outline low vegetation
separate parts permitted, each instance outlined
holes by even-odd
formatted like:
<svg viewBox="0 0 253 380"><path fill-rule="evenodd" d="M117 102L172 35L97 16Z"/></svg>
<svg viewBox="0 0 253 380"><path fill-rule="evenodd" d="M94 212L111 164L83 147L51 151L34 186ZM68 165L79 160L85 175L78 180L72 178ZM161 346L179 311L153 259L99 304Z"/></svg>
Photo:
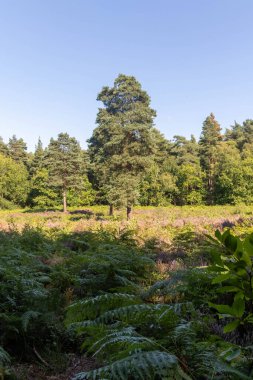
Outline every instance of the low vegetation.
<svg viewBox="0 0 253 380"><path fill-rule="evenodd" d="M108 217L106 207L95 207L84 210L73 210L66 214L58 212L37 213L19 210L1 212L0 254L0 316L0 374L3 379L197 379L251 379L253 375L252 261L253 253L252 216L253 210L249 206L235 207L186 207L180 208L139 208L134 211L133 219L127 223L120 212L113 217Z"/></svg>

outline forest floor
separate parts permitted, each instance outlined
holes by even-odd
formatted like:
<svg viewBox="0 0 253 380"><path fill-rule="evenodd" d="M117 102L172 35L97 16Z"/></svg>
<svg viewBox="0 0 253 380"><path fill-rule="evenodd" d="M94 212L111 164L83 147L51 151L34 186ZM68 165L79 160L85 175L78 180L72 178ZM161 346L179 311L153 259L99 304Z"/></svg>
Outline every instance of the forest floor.
<svg viewBox="0 0 253 380"><path fill-rule="evenodd" d="M42 365L38 363L36 364L18 364L13 367L13 371L18 380L68 380L72 378L75 374L79 372L92 370L97 368L96 361L92 358L88 358L84 356L78 356L74 354L69 354L66 369L62 371L57 374L52 374L52 370L46 368Z"/></svg>

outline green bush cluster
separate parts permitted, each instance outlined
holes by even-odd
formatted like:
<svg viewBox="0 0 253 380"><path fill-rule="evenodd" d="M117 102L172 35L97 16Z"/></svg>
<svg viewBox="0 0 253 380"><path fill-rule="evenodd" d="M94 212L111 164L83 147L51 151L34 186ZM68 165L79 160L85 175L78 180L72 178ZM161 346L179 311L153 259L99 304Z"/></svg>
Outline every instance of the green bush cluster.
<svg viewBox="0 0 253 380"><path fill-rule="evenodd" d="M112 292L105 291L100 295L89 297L71 304L68 308L65 322L70 331L75 331L83 341L81 349L98 358L101 364L99 369L77 374L74 380L89 379L191 379L251 379L253 374L252 356L253 352L250 341L252 337L251 312L252 290L248 281L252 273L252 261L248 259L245 252L252 256L253 249L251 235L244 240L244 252L238 253L241 247L240 240L226 231L223 235L216 233L218 240L212 239L209 250L211 264L205 268L191 268L171 273L167 279L157 282L150 287L146 286L121 293L116 289ZM243 300L244 309L234 313L235 303L229 298L230 292L235 293L235 299ZM235 281L234 271L243 278L237 278L241 286L222 284L228 281ZM212 302L221 300L220 295L227 300L227 305L218 306ZM231 336L230 332L242 324L249 326L243 331L239 329ZM235 319L230 325L224 327L223 317ZM232 251L239 255L243 263L234 256L231 261ZM230 256L224 256L224 249L230 249ZM222 258L228 263L227 267L221 266ZM213 308L219 311L218 320ZM218 271L217 260L220 266Z"/></svg>
<svg viewBox="0 0 253 380"><path fill-rule="evenodd" d="M14 222L10 227L10 231L0 233L0 346L0 365L3 375L7 376L10 359L25 361L42 361L43 366L47 362L49 368L59 369L57 362L52 361L53 353L58 353L56 360L65 355L68 351L77 349L73 336L64 326L63 321L65 307L71 302L88 296L92 296L104 291L120 291L125 292L140 288L143 283L150 280L150 274L154 269L154 263L137 246L131 235L124 231L116 238L113 234L101 230L96 233L66 233L57 231L48 231L40 227L34 228L27 225L20 232Z"/></svg>

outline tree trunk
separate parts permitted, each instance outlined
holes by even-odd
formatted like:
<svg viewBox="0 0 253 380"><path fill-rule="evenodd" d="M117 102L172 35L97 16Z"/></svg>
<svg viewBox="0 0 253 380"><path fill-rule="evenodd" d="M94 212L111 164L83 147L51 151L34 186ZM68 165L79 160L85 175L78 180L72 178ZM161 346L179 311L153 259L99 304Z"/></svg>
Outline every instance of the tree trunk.
<svg viewBox="0 0 253 380"><path fill-rule="evenodd" d="M132 207L131 206L127 206L127 220L130 220L131 219Z"/></svg>
<svg viewBox="0 0 253 380"><path fill-rule="evenodd" d="M64 189L63 194L63 212L66 213L67 211L67 205L66 196L66 192Z"/></svg>
<svg viewBox="0 0 253 380"><path fill-rule="evenodd" d="M111 204L110 203L109 210L109 216L113 216L114 214L114 206Z"/></svg>

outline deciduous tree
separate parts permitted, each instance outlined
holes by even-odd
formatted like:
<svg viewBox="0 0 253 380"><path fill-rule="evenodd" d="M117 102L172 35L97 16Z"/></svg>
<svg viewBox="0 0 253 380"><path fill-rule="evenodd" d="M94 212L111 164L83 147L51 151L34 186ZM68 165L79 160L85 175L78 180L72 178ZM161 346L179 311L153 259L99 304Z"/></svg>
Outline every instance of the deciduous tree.
<svg viewBox="0 0 253 380"><path fill-rule="evenodd" d="M16 162L12 159L10 157L6 157L0 154L0 197L21 206L24 206L26 201L27 196L29 187L28 178L28 173L24 165L21 163Z"/></svg>

